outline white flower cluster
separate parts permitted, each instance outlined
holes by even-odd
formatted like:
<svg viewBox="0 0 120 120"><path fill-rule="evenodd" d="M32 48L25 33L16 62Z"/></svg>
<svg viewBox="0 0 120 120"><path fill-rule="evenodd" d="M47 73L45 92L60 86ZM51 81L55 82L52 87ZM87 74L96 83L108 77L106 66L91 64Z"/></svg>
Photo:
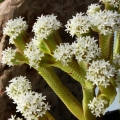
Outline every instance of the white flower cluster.
<svg viewBox="0 0 120 120"><path fill-rule="evenodd" d="M84 37L76 38L78 39L74 42L73 42L71 46L72 46L72 52L75 56L78 62L85 61L89 62L89 61L94 59L98 57L100 57L101 51L97 44L95 39L90 37L91 36L86 36L88 37Z"/></svg>
<svg viewBox="0 0 120 120"><path fill-rule="evenodd" d="M31 42L27 43L26 47L24 51L24 55L28 58L30 67L33 67L37 69L39 66L40 61L41 59L44 55L44 54L38 47L33 40Z"/></svg>
<svg viewBox="0 0 120 120"><path fill-rule="evenodd" d="M110 64L107 60L107 62L104 60L95 60L97 61L92 61L92 63L90 63L90 65L87 71L86 75L86 79L89 81L93 82L93 85L98 85L96 86L100 85L105 87L105 88L109 85L110 79L114 76L116 71L114 67L110 65Z"/></svg>
<svg viewBox="0 0 120 120"><path fill-rule="evenodd" d="M105 100L100 99L102 98L96 98L95 96L91 102L91 99L89 105L88 103L89 109L91 109L92 114L96 116L96 117L100 117L100 115L104 115L105 113L105 105L109 103Z"/></svg>
<svg viewBox="0 0 120 120"><path fill-rule="evenodd" d="M71 45L68 43L62 43L58 46L57 46L56 50L55 50L53 55L54 57L54 59L55 57L57 61L59 61L65 66L70 62L71 62L73 54L72 53Z"/></svg>
<svg viewBox="0 0 120 120"><path fill-rule="evenodd" d="M14 77L11 81L10 79L10 83L8 87L6 87L6 92L8 96L12 99L14 99L15 102L17 102L19 98L18 96L23 93L28 92L30 89L31 91L31 85L28 79L25 78L27 77L20 76L18 77Z"/></svg>
<svg viewBox="0 0 120 120"><path fill-rule="evenodd" d="M46 111L50 109L50 105L49 107L48 103L45 103L44 100L46 100L46 96L42 96L42 93L31 92L31 86L30 82L25 78L27 77L19 76L21 77L17 77L13 78L10 82L12 83L8 86L10 87L6 87L6 91L8 96L14 100L14 103L18 104L17 105L17 112L21 112L26 119L29 120L38 120L38 117L43 116L46 112Z"/></svg>
<svg viewBox="0 0 120 120"><path fill-rule="evenodd" d="M114 54L114 56L113 63L116 64L120 65L120 54Z"/></svg>
<svg viewBox="0 0 120 120"><path fill-rule="evenodd" d="M6 24L6 26L3 30L3 34L5 34L9 36L10 36L10 41L8 41L12 44L14 44L13 38L14 40L21 32L26 30L28 27L27 23L26 22L25 20L24 22L22 17L20 17L13 20L11 18Z"/></svg>
<svg viewBox="0 0 120 120"><path fill-rule="evenodd" d="M11 115L11 116L12 117L7 120L22 120L24 119L17 117L19 118L15 118L16 116Z"/></svg>
<svg viewBox="0 0 120 120"><path fill-rule="evenodd" d="M110 5L118 8L119 6L119 4L120 0L98 0L101 2L106 3L106 2L110 4Z"/></svg>
<svg viewBox="0 0 120 120"><path fill-rule="evenodd" d="M52 13L52 15L45 15L47 16L41 15L41 17L38 17L36 22L34 23L33 27L33 31L35 34L35 35L39 41L40 40L47 39L47 38L54 30L58 30L61 26L61 23L56 19L56 15L55 17Z"/></svg>
<svg viewBox="0 0 120 120"><path fill-rule="evenodd" d="M44 100L46 100L46 96L42 96L42 95L41 93L31 92L27 92L23 95L22 93L19 97L19 101L18 101L16 109L17 109L17 112L21 112L26 119L27 117L27 120L38 120L38 118L43 116L46 112L48 110L50 110L50 105L49 107L48 103L45 103ZM25 102L20 102L23 101Z"/></svg>
<svg viewBox="0 0 120 120"><path fill-rule="evenodd" d="M89 14L89 20L91 24L93 27L97 27L97 28L100 33L100 34L104 34L105 35L113 32L114 31L119 30L120 28L120 14L119 14L116 12L115 12L108 10L103 10L105 11L100 10L99 12L96 12L92 14Z"/></svg>
<svg viewBox="0 0 120 120"><path fill-rule="evenodd" d="M91 25L89 21L89 19L87 15L84 15L84 13L77 13L75 17L74 15L73 18L68 20L66 26L65 24L66 30L65 31L69 32L72 37L77 34L89 33L87 32L89 32L89 28Z"/></svg>
<svg viewBox="0 0 120 120"><path fill-rule="evenodd" d="M101 6L98 4L92 4L88 6L87 14L92 14L99 11Z"/></svg>
<svg viewBox="0 0 120 120"><path fill-rule="evenodd" d="M16 52L16 50L15 50L10 47L9 47L3 51L2 52L2 58L1 63L3 64L7 64L9 66L13 66L14 65L12 61L12 58L13 60Z"/></svg>

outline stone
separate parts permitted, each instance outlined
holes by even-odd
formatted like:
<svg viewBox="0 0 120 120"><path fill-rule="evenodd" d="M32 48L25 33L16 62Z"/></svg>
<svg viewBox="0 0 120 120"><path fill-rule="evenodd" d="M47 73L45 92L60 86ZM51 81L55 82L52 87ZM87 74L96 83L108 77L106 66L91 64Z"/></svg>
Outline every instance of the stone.
<svg viewBox="0 0 120 120"><path fill-rule="evenodd" d="M47 101L49 101L51 108L50 113L54 116L56 120L76 120L76 119L69 111L53 91L42 78L34 69L29 67L28 65L24 64L12 67L8 67L7 65L2 65L1 62L1 54L3 50L9 46L14 47L14 46L9 44L9 37L5 35L3 37L3 29L5 26L5 24L9 19L14 18L21 16L26 20L29 25L28 31L27 31L31 38L32 36L33 38L33 33L31 32L32 28L33 25L36 20L37 16L39 16L42 14L46 15L48 14L52 14L57 15L58 21L59 19L62 24L63 22L63 26L60 30L60 34L64 42L72 42L74 38L72 39L69 34L65 33L64 28L65 30L64 25L66 24L68 19L72 18L72 15L74 15L78 12L85 12L87 8L87 5L94 2L98 2L98 0L47 0L6 0L1 3L0 4L0 120L6 120L10 118L11 114L16 114L17 116L21 116L21 114L19 113L15 113L16 111L16 105L11 102L14 102L10 99L9 99L5 92L5 87L9 85L9 80L10 80L14 77L22 75L25 76L31 81L33 90L37 92L40 92L47 96ZM78 82L77 82L70 77L70 76L58 69L56 69L56 72L62 81L64 85L66 85L77 99L81 102L82 100L82 92L81 87Z"/></svg>

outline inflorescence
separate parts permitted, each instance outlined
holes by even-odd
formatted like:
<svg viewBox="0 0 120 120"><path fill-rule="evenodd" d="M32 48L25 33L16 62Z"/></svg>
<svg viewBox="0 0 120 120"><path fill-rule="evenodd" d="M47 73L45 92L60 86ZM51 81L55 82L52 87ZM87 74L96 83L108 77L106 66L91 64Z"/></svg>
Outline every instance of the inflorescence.
<svg viewBox="0 0 120 120"><path fill-rule="evenodd" d="M108 61L102 60L98 60L94 61L94 59L91 64L90 62L90 65L87 71L86 75L86 79L89 81L93 82L93 85L98 85L96 86L100 85L105 87L106 88L109 84L110 86L110 81L113 76L115 76L116 71L114 67L111 65L110 64Z"/></svg>
<svg viewBox="0 0 120 120"><path fill-rule="evenodd" d="M56 19L56 15L55 17L52 13L52 15L45 15L47 16L41 15L41 17L38 17L36 22L34 23L33 28L33 32L34 32L36 37L38 41L40 41L44 39L48 39L47 38L53 31L57 30L61 27L61 23Z"/></svg>
<svg viewBox="0 0 120 120"><path fill-rule="evenodd" d="M13 78L10 82L10 84L7 88L6 86L6 92L9 97L13 99L15 104L17 104L17 112L21 112L24 117L28 120L38 120L38 118L43 116L46 112L48 110L50 110L50 107L47 102L46 104L44 101L46 100L46 96L42 96L42 93L38 93L31 91L31 84L28 79L25 78L27 77L21 76Z"/></svg>
<svg viewBox="0 0 120 120"><path fill-rule="evenodd" d="M102 98L97 98L95 96L91 102L91 99L89 105L88 103L89 109L91 109L92 114L96 116L96 117L100 117L101 113L103 116L105 113L105 109L106 111L105 106L105 105L109 103L105 100L100 99Z"/></svg>
<svg viewBox="0 0 120 120"><path fill-rule="evenodd" d="M9 43L14 44L14 41L12 40L16 39L16 38L20 33L25 32L28 27L27 23L25 23L27 22L22 20L25 18L20 17L13 20L11 19L6 23L6 27L3 29L3 33L5 36L5 34L9 36L10 36L10 38Z"/></svg>
<svg viewBox="0 0 120 120"><path fill-rule="evenodd" d="M13 60L15 56L16 50L15 50L10 47L9 47L3 51L2 52L2 59L1 63L3 64L7 64L9 66L13 66L14 65L12 61Z"/></svg>

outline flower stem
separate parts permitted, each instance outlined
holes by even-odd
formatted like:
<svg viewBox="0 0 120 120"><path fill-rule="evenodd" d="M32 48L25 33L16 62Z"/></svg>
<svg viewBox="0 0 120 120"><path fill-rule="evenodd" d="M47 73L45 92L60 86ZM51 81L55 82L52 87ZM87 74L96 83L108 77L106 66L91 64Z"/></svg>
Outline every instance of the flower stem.
<svg viewBox="0 0 120 120"><path fill-rule="evenodd" d="M115 34L115 40L114 53L115 54L119 53L120 55L120 31L117 31Z"/></svg>
<svg viewBox="0 0 120 120"><path fill-rule="evenodd" d="M25 48L27 42L28 43L30 41L28 37L26 32L24 31L20 33L19 36L16 37L16 39L14 39L14 43L15 45L22 54Z"/></svg>
<svg viewBox="0 0 120 120"><path fill-rule="evenodd" d="M60 36L58 31L54 31L46 38L48 39L41 40L39 46L40 50L45 53L50 54L50 55L54 53L53 52L56 48L56 46L60 44L62 41L61 37Z"/></svg>
<svg viewBox="0 0 120 120"><path fill-rule="evenodd" d="M85 120L96 120L95 116L91 113L91 111L88 106L88 105L91 99L92 100L94 98L95 94L94 90L94 86L89 82L86 82L86 86L82 88L83 94L83 108L84 112Z"/></svg>
<svg viewBox="0 0 120 120"><path fill-rule="evenodd" d="M78 100L75 98L67 88L68 87L65 87L59 79L55 72L54 71L51 67L47 68L43 67L39 67L38 72L45 80L48 84L54 91L59 97L71 112L74 116L80 120L85 120L84 117L82 107Z"/></svg>
<svg viewBox="0 0 120 120"><path fill-rule="evenodd" d="M99 34L99 47L101 48L102 58L106 60L110 60L111 62L113 55L112 57L113 53L113 33L105 35L102 34Z"/></svg>
<svg viewBox="0 0 120 120"><path fill-rule="evenodd" d="M46 112L46 117L47 115L48 120L55 120L55 118L48 112Z"/></svg>
<svg viewBox="0 0 120 120"><path fill-rule="evenodd" d="M38 120L55 120L55 119L49 112L45 112L47 113L43 116L38 118Z"/></svg>
<svg viewBox="0 0 120 120"><path fill-rule="evenodd" d="M101 94L104 94L109 100L110 98L110 105L114 100L117 93L116 92L115 86L114 88L113 86L110 82L110 85L106 87L106 88L102 86L98 86L101 92Z"/></svg>
<svg viewBox="0 0 120 120"><path fill-rule="evenodd" d="M74 60L66 66L63 65L59 62L54 63L53 66L60 68L62 70L67 73L74 79L77 81L83 86L85 85L85 71L81 68L80 68L79 64L75 61Z"/></svg>

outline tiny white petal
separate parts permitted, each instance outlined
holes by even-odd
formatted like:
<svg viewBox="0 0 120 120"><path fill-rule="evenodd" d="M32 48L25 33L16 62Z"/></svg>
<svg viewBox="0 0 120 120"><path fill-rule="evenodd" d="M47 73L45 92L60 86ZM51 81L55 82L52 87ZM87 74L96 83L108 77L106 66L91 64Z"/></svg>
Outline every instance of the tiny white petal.
<svg viewBox="0 0 120 120"><path fill-rule="evenodd" d="M22 120L24 119L17 117L19 118L15 118L16 116L11 115L11 116L12 117L7 120Z"/></svg>

